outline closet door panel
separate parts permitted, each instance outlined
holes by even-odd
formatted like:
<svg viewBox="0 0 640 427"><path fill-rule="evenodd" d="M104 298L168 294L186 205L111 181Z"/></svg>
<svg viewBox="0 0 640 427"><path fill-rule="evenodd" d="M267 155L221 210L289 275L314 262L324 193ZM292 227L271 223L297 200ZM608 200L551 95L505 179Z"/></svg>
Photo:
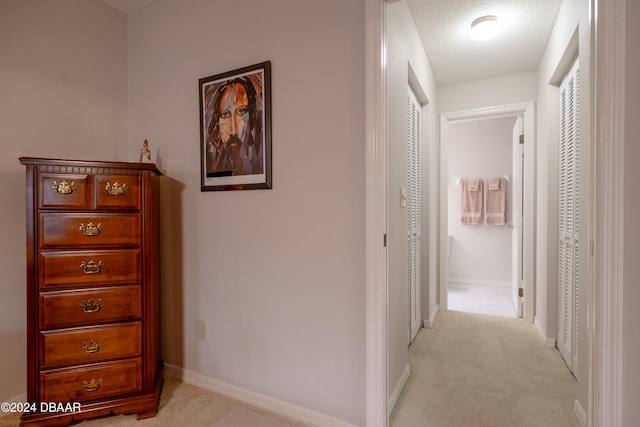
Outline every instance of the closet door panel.
<svg viewBox="0 0 640 427"><path fill-rule="evenodd" d="M408 180L407 194L408 198L407 208L408 230L408 254L409 320L410 342L412 342L421 326L422 272L422 253L421 224L422 220L421 211L422 200L421 195L422 191L421 156L421 108L413 92L409 88L408 103L408 154L407 158Z"/></svg>
<svg viewBox="0 0 640 427"><path fill-rule="evenodd" d="M578 257L580 250L578 239L578 235L580 223L579 184L580 159L579 154L579 124L578 61L574 65L561 84L560 89L560 124L559 147L559 230L558 275L558 327L557 342L558 348L571 371L576 371L578 360L578 304L579 300L578 289L579 272Z"/></svg>

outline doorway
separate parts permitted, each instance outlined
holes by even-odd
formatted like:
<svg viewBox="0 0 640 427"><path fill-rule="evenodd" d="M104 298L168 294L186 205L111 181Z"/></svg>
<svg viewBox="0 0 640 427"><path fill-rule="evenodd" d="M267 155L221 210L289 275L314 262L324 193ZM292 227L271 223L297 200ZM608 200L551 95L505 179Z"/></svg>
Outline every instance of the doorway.
<svg viewBox="0 0 640 427"><path fill-rule="evenodd" d="M592 245L595 266L584 286L589 290L585 296L595 318L588 331L583 331L586 350L596 361L618 360L620 336L612 336L603 346L599 332L616 329L621 323L616 299L603 297L620 294L614 290L621 288L615 263L621 258L603 257L602 247L619 248L620 234L617 214L621 198L617 198L621 173L619 151L621 142L619 111L624 111L624 99L618 95L625 92L617 86L624 85L624 79L619 79L624 50L614 49L624 37L624 25L615 25L625 20L613 19L624 15L623 5L615 1L611 3L592 2L579 7L580 16L563 20L561 30L568 25L579 24L581 45L580 52L585 52L587 63L596 67L585 67L585 87L591 88L593 94L587 90L583 110L586 117L585 135L589 135L591 153L601 147L604 159L615 159L608 163L599 158L592 159L591 168L602 171L605 178L592 186L604 189L597 200L593 188L589 192L589 219L602 216L614 219L600 228L589 221L590 243L594 243L593 237L597 236L595 250ZM387 378L385 369L387 359L385 309L386 248L381 243L386 230L386 215L383 211L387 196L384 184L386 147L385 134L385 42L384 1L367 0L365 4L366 50L366 134L367 246L366 315L367 319L366 416L368 426L385 426ZM602 362L585 367L583 381L590 384L578 387L583 396L575 402L579 410L580 403L589 402L590 419L614 420L619 412L613 409L617 396L615 387L602 387L602 378L612 378L611 384L621 384L614 367ZM448 266L440 263L446 253L447 229L438 223L438 229L445 232L433 237L438 258L435 266L441 274L436 278L438 302L443 310L447 307L446 283ZM530 245L525 243L523 283L531 286L532 272ZM525 287L524 318L532 321L533 295L528 295ZM534 217L530 217L523 232L525 242L532 243ZM596 52L593 35L597 30L604 37L598 37L604 47ZM544 222L542 232L537 232L545 244L547 238L556 240L552 232L548 237L544 232L549 228ZM539 316L543 323L554 324L553 317L542 311ZM538 305L538 309L553 305L543 294ZM594 285L601 277L605 289L594 292ZM541 138L542 153L546 155L549 148L545 138ZM525 196L533 195L533 181L524 190ZM603 145L593 136L601 133L605 141L614 141ZM538 272L539 279L544 283L551 276ZM526 199L524 205L525 211L529 213L532 203ZM606 207L598 210L594 200L610 201L597 205ZM524 168L531 173L532 156ZM541 128L541 136L546 137L548 125ZM545 79L549 78L549 70L540 71ZM451 114L442 116L440 121L446 123ZM596 84L603 81L617 83L612 85ZM557 59L552 51L549 64ZM440 201L444 192L440 191L436 199ZM591 106L590 99L601 99ZM575 10L563 11L563 17ZM562 36L553 45L563 42ZM531 109L530 125L534 114ZM586 423L584 411L581 419Z"/></svg>
<svg viewBox="0 0 640 427"><path fill-rule="evenodd" d="M466 119L450 122L448 130L448 221L448 309L453 310L509 317L523 316L518 291L520 287L522 244L520 236L521 189L522 163L522 148L520 142L522 131L522 115L506 115L502 116ZM471 219L468 202L478 202L479 216Z"/></svg>
<svg viewBox="0 0 640 427"><path fill-rule="evenodd" d="M522 227L516 222L513 229L509 230L509 236L513 236L517 229L518 236L522 236L522 251L521 264L514 268L521 268L522 273L516 275L522 278L521 284L511 279L510 284L522 298L522 318L533 323L533 238L534 232L533 221L527 219L533 218L534 208L534 196L533 186L535 177L533 159L533 144L525 141L533 141L534 135L534 109L533 102L516 104L446 113L441 114L440 131L440 201L440 304L441 309L449 309L450 251L450 200L450 185L455 187L456 181L452 183L448 173L450 152L451 135L451 127L458 123L478 122L490 119L501 119L522 116L525 137L522 146L524 157L522 164L522 186L515 184L522 189L522 202L517 204L521 209ZM516 277L512 273L514 263L507 261L511 269L508 276ZM509 158L513 166L513 150ZM517 261L518 257L513 256L513 261ZM510 178L517 177L513 172ZM507 254L513 254L510 249ZM510 280L505 274L506 281ZM519 308L516 303L515 309Z"/></svg>

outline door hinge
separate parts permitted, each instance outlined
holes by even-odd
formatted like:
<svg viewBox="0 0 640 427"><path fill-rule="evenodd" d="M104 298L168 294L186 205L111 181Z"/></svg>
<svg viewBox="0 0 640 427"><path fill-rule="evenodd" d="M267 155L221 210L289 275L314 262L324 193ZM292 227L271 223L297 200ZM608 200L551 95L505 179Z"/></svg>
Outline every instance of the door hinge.
<svg viewBox="0 0 640 427"><path fill-rule="evenodd" d="M524 295L524 291L523 288L519 288L518 291L518 295L521 299Z"/></svg>
<svg viewBox="0 0 640 427"><path fill-rule="evenodd" d="M385 233L383 237L383 246L386 247L387 247L387 234Z"/></svg>
<svg viewBox="0 0 640 427"><path fill-rule="evenodd" d="M520 144L524 144L524 134L521 134L519 137L519 142Z"/></svg>

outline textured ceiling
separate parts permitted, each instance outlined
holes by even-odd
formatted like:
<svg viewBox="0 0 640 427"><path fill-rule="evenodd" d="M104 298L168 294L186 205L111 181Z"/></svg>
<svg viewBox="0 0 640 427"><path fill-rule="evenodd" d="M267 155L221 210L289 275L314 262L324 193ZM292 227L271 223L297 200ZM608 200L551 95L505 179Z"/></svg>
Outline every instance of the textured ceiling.
<svg viewBox="0 0 640 427"><path fill-rule="evenodd" d="M438 85L443 85L509 74L536 70L557 16L562 0L407 0L419 33L426 50ZM483 15L496 15L500 23L500 30L495 38L484 42L473 41L469 36L470 22Z"/></svg>

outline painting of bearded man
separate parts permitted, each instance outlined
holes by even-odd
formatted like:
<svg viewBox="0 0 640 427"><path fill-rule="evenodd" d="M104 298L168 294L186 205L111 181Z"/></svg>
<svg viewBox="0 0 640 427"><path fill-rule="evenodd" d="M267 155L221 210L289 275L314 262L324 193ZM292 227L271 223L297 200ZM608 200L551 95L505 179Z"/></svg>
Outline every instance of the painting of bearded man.
<svg viewBox="0 0 640 427"><path fill-rule="evenodd" d="M270 63L266 62L249 67L200 80L201 104L202 190L217 190L271 188L270 99Z"/></svg>

